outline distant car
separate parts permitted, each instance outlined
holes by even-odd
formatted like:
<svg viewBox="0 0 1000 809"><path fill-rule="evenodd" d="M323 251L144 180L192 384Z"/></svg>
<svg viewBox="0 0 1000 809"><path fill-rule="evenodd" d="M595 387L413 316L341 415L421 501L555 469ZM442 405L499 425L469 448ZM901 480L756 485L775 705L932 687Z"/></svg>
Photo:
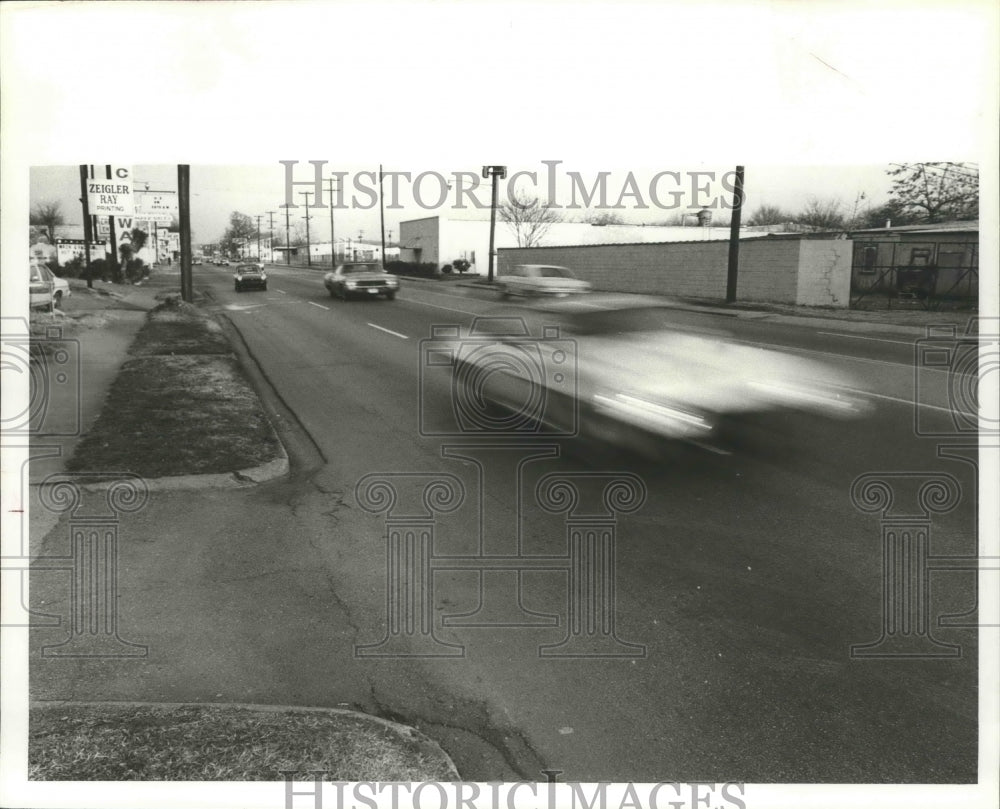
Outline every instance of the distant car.
<svg viewBox="0 0 1000 809"><path fill-rule="evenodd" d="M505 298L516 295L529 297L547 295L562 296L577 293L589 292L592 284L577 278L570 269L558 266L528 264L516 266L509 271L497 276L496 282L501 295Z"/></svg>
<svg viewBox="0 0 1000 809"><path fill-rule="evenodd" d="M386 272L379 263L350 263L337 266L334 270L325 274L323 282L332 297L339 297L344 300L354 296L375 297L381 295L390 301L394 298L399 287L398 279L393 275Z"/></svg>
<svg viewBox="0 0 1000 809"><path fill-rule="evenodd" d="M243 264L236 267L234 275L234 284L236 292L240 292L246 289L260 289L266 291L267 287L267 274L256 264Z"/></svg>
<svg viewBox="0 0 1000 809"><path fill-rule="evenodd" d="M218 260L217 264L219 265L217 266L230 266L230 261L227 259L223 258Z"/></svg>
<svg viewBox="0 0 1000 809"><path fill-rule="evenodd" d="M453 335L433 344L434 369L445 364L453 373L453 400L471 429L534 433L542 425L558 434L582 434L645 454L657 454L662 440L715 444L741 416L769 412L803 411L832 418L860 417L870 411L870 403L857 393L858 381L830 365L779 350L744 345L720 333L696 332L680 323L671 302L647 297L595 293L585 296L538 300L521 307L505 307L475 319L468 334L456 339Z"/></svg>
<svg viewBox="0 0 1000 809"><path fill-rule="evenodd" d="M42 264L32 259L29 268L29 307L34 308L51 308L55 302L55 286L52 273Z"/></svg>
<svg viewBox="0 0 1000 809"><path fill-rule="evenodd" d="M194 257L192 260L192 265L195 266L202 265L203 261L201 257Z"/></svg>

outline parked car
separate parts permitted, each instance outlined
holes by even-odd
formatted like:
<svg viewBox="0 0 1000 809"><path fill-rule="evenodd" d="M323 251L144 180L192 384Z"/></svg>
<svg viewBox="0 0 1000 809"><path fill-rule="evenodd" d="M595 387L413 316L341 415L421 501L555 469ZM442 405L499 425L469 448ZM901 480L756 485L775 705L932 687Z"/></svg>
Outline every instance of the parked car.
<svg viewBox="0 0 1000 809"><path fill-rule="evenodd" d="M332 297L339 297L344 300L354 296L375 297L381 295L390 301L394 298L399 287L398 279L393 275L386 272L379 263L350 263L339 265L332 271L325 274L322 282Z"/></svg>
<svg viewBox="0 0 1000 809"><path fill-rule="evenodd" d="M576 293L589 292L592 284L577 278L571 270L565 267L529 264L515 266L509 271L497 276L496 282L502 297L506 298L513 295L526 296L552 295L561 296Z"/></svg>
<svg viewBox="0 0 1000 809"><path fill-rule="evenodd" d="M476 412L457 414L476 430L497 427L496 432L552 432L565 435L581 434L647 455L657 453L665 441L682 440L704 445L716 444L742 416L779 411L805 411L829 417L856 417L871 409L856 380L826 364L778 350L743 345L723 334L696 331L677 322L677 309L667 301L640 296L595 294L530 302L522 307L504 308L474 320L469 334L432 343L433 366L447 365L452 371L453 402Z"/></svg>
<svg viewBox="0 0 1000 809"><path fill-rule="evenodd" d="M217 262L218 266L230 266L230 262L228 259L222 258Z"/></svg>
<svg viewBox="0 0 1000 809"><path fill-rule="evenodd" d="M29 269L29 307L34 308L51 308L55 302L55 289L54 276L43 264L31 258Z"/></svg>
<svg viewBox="0 0 1000 809"><path fill-rule="evenodd" d="M61 308L63 301L71 295L71 289L67 280L56 275L49 269L43 266L42 269L48 275L53 287L53 305L57 308Z"/></svg>
<svg viewBox="0 0 1000 809"><path fill-rule="evenodd" d="M236 267L234 275L234 284L236 292L240 292L246 289L260 289L266 291L267 287L267 275L257 264L243 264Z"/></svg>

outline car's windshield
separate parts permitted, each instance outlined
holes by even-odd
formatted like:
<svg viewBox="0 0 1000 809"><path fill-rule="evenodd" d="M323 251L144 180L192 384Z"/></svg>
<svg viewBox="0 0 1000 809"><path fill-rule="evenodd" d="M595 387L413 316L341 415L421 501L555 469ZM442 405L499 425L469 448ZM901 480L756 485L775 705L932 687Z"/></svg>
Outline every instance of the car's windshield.
<svg viewBox="0 0 1000 809"><path fill-rule="evenodd" d="M259 273L259 268L254 265L243 265L238 268L236 272L247 273Z"/></svg>
<svg viewBox="0 0 1000 809"><path fill-rule="evenodd" d="M572 272L565 268L548 266L538 268L540 277L553 278L573 278L575 277Z"/></svg>
<svg viewBox="0 0 1000 809"><path fill-rule="evenodd" d="M381 266L377 264L357 264L355 265L345 265L342 270L343 274L362 273L377 273L382 272Z"/></svg>

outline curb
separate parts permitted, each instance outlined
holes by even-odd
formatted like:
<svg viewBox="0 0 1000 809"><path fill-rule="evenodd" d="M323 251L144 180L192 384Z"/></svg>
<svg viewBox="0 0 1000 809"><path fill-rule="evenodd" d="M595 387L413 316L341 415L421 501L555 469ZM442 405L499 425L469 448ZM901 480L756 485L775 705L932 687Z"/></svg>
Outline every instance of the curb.
<svg viewBox="0 0 1000 809"><path fill-rule="evenodd" d="M163 703L135 701L109 701L105 702L62 700L29 701L29 709L51 710L66 706L104 708L112 707L160 709L169 710L183 708L211 708L223 710L242 710L263 713L308 713L347 717L379 725L393 732L402 739L418 746L421 751L438 758L454 776L454 781L461 781L461 776L451 758L438 743L415 728L365 713L346 709L302 706L265 705L248 703L224 703L202 702Z"/></svg>
<svg viewBox="0 0 1000 809"><path fill-rule="evenodd" d="M228 489L245 488L271 481L284 476L289 472L289 461L287 452L278 437L279 457L257 466L231 472L190 475L167 476L158 478L141 478L149 491L175 491L208 488ZM92 492L103 491L117 484L119 479L110 478L102 481L86 482L84 478L75 477L70 474L67 479L79 485L83 490Z"/></svg>

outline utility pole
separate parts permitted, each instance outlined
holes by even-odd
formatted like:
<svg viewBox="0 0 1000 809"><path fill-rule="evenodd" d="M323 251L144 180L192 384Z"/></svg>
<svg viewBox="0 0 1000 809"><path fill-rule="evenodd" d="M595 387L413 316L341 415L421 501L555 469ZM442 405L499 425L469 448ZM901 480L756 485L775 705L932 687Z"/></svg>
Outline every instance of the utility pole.
<svg viewBox="0 0 1000 809"><path fill-rule="evenodd" d="M119 281L118 246L117 237L114 219L114 215L108 217L109 223L111 251L112 255L111 260L112 277L114 281ZM112 166L106 163L106 179L112 180Z"/></svg>
<svg viewBox="0 0 1000 809"><path fill-rule="evenodd" d="M260 227L260 221L263 215L256 215L257 225L257 249L258 247L257 258L258 262L262 261L261 260L261 250Z"/></svg>
<svg viewBox="0 0 1000 809"><path fill-rule="evenodd" d="M311 266L311 251L310 232L309 221L311 218L309 214L309 197L312 192L299 192L301 196L305 196L306 200L305 205L306 212L304 216L306 224L307 248L307 263L310 268Z"/></svg>
<svg viewBox="0 0 1000 809"><path fill-rule="evenodd" d="M386 238L385 232L384 209L383 174L383 167L380 163L379 170L379 187L380 209L381 243L381 262L383 270L385 269L386 259L385 261Z"/></svg>
<svg viewBox="0 0 1000 809"><path fill-rule="evenodd" d="M189 303L193 302L193 286L191 256L191 239L189 198L190 180L190 165L178 165L178 200L180 225L181 269L181 289L182 299Z"/></svg>
<svg viewBox="0 0 1000 809"><path fill-rule="evenodd" d="M335 242L334 217L333 182L338 179L331 177L326 179L329 185L330 205L330 228L331 250L331 262L332 266L336 266L336 251ZM339 183L338 188L339 191Z"/></svg>
<svg viewBox="0 0 1000 809"><path fill-rule="evenodd" d="M290 235L289 212L289 207L285 206L286 218L286 265L290 265Z"/></svg>
<svg viewBox="0 0 1000 809"><path fill-rule="evenodd" d="M497 179L504 179L506 176L506 166L483 166L482 171L482 177L485 179L492 176L492 193L490 227L489 245L488 276L487 282L492 283L494 279L494 263L495 259L494 252L494 242L497 201L498 201L498 192Z"/></svg>
<svg viewBox="0 0 1000 809"><path fill-rule="evenodd" d="M276 212L272 211L265 212L269 217L269 259L273 261L274 231L274 226L273 217Z"/></svg>
<svg viewBox="0 0 1000 809"><path fill-rule="evenodd" d="M93 241L92 224L89 212L89 201L87 189L87 185L88 173L86 164L80 164L79 169L81 188L81 199L83 215L85 248L85 263L87 279L87 288L93 288L93 284L91 268L91 242Z"/></svg>
<svg viewBox="0 0 1000 809"><path fill-rule="evenodd" d="M737 293L739 258L739 240L742 208L744 196L743 188L744 180L744 166L738 165L736 169L736 174L734 188L734 200L731 220L728 269L727 277L726 302L731 303L736 301Z"/></svg>

